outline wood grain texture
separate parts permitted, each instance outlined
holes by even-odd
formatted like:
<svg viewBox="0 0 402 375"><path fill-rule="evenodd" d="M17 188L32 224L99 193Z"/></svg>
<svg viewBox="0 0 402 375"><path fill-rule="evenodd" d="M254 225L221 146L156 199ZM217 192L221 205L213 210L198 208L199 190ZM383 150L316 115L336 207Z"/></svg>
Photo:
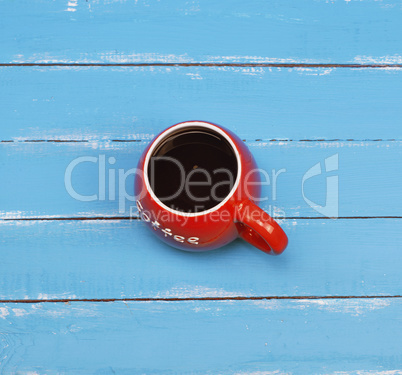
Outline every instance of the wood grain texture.
<svg viewBox="0 0 402 375"><path fill-rule="evenodd" d="M0 244L2 259L0 266L0 300L18 300L140 298L171 298L259 296L376 296L401 294L400 282L402 235L400 219L340 220L318 220L285 220L281 223L289 237L289 248L279 257L268 256L243 241L238 240L219 250L198 254L179 251L168 246L155 237L142 222L130 220L2 222L0 226Z"/></svg>
<svg viewBox="0 0 402 375"><path fill-rule="evenodd" d="M146 146L147 142L127 142L92 141L87 143L33 143L17 142L0 144L0 163L3 175L8 176L0 186L0 219L20 218L57 217L136 216L137 211L133 197L134 173L127 172L136 167L139 158ZM258 167L266 171L268 177L263 177L270 184L262 187L262 197L267 198L260 202L260 206L274 216L299 217L323 217L304 198L308 199L321 206L326 205L327 177L338 175L339 195L339 216L355 217L360 216L401 216L402 199L399 188L402 175L398 162L402 157L402 142L258 142L247 142L257 162ZM91 201L78 200L67 191L65 183L66 171L71 162L81 157L93 157L93 162L83 162L75 167L71 174L71 183L75 193L88 197L95 195ZM334 155L338 155L339 169L332 172L325 173L324 160ZM317 163L321 163L322 174L303 182L303 177L307 171ZM105 169L105 179L99 177L100 159L104 157ZM101 197L99 190L104 182L105 188L105 197ZM115 174L115 178L109 178L111 169ZM114 196L109 196L112 189L116 190ZM120 178L124 173L128 173L127 178ZM113 188L108 187L111 180ZM278 176L274 184L274 175ZM303 197L302 184L305 188Z"/></svg>
<svg viewBox="0 0 402 375"><path fill-rule="evenodd" d="M149 67L131 68L103 67L91 68L68 67L62 68L2 67L0 71L0 84L5 89L0 91L0 109L1 115L0 140L97 139L146 139L170 125L183 121L196 119L215 122L231 129L244 139L358 139L402 139L400 120L402 116L402 69L302 69L209 67Z"/></svg>
<svg viewBox="0 0 402 375"><path fill-rule="evenodd" d="M402 374L402 305L400 276L402 265L402 198L400 193L402 149L402 98L401 3L397 0L334 1L260 0L242 1L182 0L162 1L57 0L0 1L0 374L254 374ZM107 171L134 168L144 147L156 133L177 122L193 119L212 121L231 129L247 142L260 167L268 171L286 169L278 178L276 201L270 184L262 192L270 199L259 204L271 214L289 218L280 221L289 237L289 249L279 257L270 257L239 240L219 250L200 254L180 252L163 244L138 220L127 220L132 202L109 199L110 188L106 182L106 199L84 202L73 199L66 191L63 177L68 164L78 157L105 157ZM323 206L328 176L339 177L339 220L324 219L304 201L301 188L303 175L314 165L337 153L340 170L314 177L305 183L305 196ZM87 162L74 169L73 185L80 194L98 193L98 165ZM125 180L127 194L132 192L133 175ZM49 66L53 63L72 66Z"/></svg>
<svg viewBox="0 0 402 375"><path fill-rule="evenodd" d="M58 374L63 373L86 374L141 374L145 373L166 374L283 374L296 373L323 374L400 374L402 362L400 350L402 343L399 333L402 327L402 299L358 300L347 300L253 301L229 302L192 301L183 303L171 302L60 303L36 304L0 304L0 357L2 374Z"/></svg>
<svg viewBox="0 0 402 375"><path fill-rule="evenodd" d="M402 9L399 0L373 1L317 1L277 0L268 2L263 0L243 1L188 1L184 0L166 1L88 1L57 1L26 0L16 2L0 1L0 13L3 17L0 32L0 62L116 62L120 63L137 62L283 62L388 63L401 63L401 21Z"/></svg>

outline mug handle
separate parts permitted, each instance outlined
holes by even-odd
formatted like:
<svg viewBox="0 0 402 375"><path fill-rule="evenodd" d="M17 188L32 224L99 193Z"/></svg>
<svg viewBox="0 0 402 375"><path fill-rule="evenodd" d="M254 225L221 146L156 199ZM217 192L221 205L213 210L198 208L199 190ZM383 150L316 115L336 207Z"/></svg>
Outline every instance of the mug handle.
<svg viewBox="0 0 402 375"><path fill-rule="evenodd" d="M255 204L249 200L244 200L238 207L238 215L236 224L239 235L242 239L266 253L274 255L279 255L284 251L288 243L288 239L286 234L276 221L267 213Z"/></svg>

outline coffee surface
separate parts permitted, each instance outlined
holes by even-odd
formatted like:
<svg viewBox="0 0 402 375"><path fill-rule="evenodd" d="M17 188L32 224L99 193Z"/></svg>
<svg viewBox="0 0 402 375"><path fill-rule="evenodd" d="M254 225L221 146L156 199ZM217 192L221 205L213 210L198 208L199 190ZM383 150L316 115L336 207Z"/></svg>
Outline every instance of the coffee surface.
<svg viewBox="0 0 402 375"><path fill-rule="evenodd" d="M233 187L237 174L237 160L232 148L225 138L219 134L199 129L195 129L171 135L161 142L152 155L148 167L148 174L152 190L159 199L166 205L175 210L194 213L203 211L214 207L227 197Z"/></svg>

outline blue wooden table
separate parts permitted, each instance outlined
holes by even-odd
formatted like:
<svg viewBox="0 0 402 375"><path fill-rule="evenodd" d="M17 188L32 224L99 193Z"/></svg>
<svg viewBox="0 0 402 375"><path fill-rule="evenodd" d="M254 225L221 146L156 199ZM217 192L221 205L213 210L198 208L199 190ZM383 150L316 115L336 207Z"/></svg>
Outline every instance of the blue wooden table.
<svg viewBox="0 0 402 375"><path fill-rule="evenodd" d="M125 1L89 0L1 0L0 9L0 374L402 374L402 193L402 8L400 0L328 1L274 0L270 1L154 0ZM280 257L271 257L239 240L219 250L198 254L181 252L163 244L148 231L135 213L132 197L133 174L129 172L153 136L174 123L193 119L217 122L238 134L250 148L259 166L271 176L280 170L275 191L272 184L264 186L261 207L277 218L289 236L289 247ZM65 179L70 169L73 191L90 199L76 199ZM85 161L71 168L78 157Z"/></svg>

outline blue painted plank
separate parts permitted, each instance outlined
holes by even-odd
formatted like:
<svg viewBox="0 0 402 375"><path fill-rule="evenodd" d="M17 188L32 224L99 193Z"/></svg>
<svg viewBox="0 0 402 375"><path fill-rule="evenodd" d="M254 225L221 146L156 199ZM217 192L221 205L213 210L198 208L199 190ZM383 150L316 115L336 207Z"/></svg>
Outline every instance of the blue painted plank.
<svg viewBox="0 0 402 375"><path fill-rule="evenodd" d="M99 62L103 63L152 62L327 62L343 63L401 62L402 9L398 0L334 1L263 0L241 1L188 1L184 0L166 1L111 2L107 1L59 1L24 0L13 2L2 0L0 4L2 19L0 34L0 62Z"/></svg>
<svg viewBox="0 0 402 375"><path fill-rule="evenodd" d="M398 374L402 373L402 359L401 355L402 299L337 300L236 301L142 302L90 303L0 304L0 357L2 374L58 374L62 373L87 374L285 374L378 374L383 375Z"/></svg>
<svg viewBox="0 0 402 375"><path fill-rule="evenodd" d="M40 299L168 298L259 296L332 296L401 295L400 272L402 265L400 250L402 246L401 219L300 220L282 220L281 224L289 237L289 246L281 256L276 257L268 256L240 239L219 250L197 254L180 251L161 242L139 221L119 220L82 221L0 221L0 300Z"/></svg>
<svg viewBox="0 0 402 375"><path fill-rule="evenodd" d="M197 119L215 122L231 129L247 140L268 139L402 139L400 120L402 116L402 69L298 69L182 67L102 68L4 68L0 69L0 84L4 88L0 93L0 110L1 114L0 140L57 139L146 139L170 125L183 121Z"/></svg>
<svg viewBox="0 0 402 375"><path fill-rule="evenodd" d="M336 204L329 206L330 211L320 211L317 207L326 205L338 185L338 216L400 216L402 204L400 189L402 171L396 164L402 157L402 142L249 142L249 146L260 168L266 171L270 184L263 187L263 200L259 205L274 216L305 217L336 216ZM133 197L134 171L128 172L137 166L138 159L146 146L147 142L105 142L96 141L85 143L33 143L17 142L0 144L0 162L2 173L5 177L0 185L0 218L50 217L137 216L137 211ZM339 169L326 173L324 162L330 156L338 158ZM319 162L323 173L302 182L307 172ZM82 162L72 169L71 178L66 172L70 164L81 157L93 157L92 162ZM338 176L338 183L332 182L333 190L327 195L327 177ZM101 158L105 159L105 178L99 182ZM103 183L105 187L104 198L98 193ZM72 190L67 190L65 183L71 180ZM110 181L116 192L111 196ZM113 169L116 177L109 177ZM73 195L78 194L83 197L78 198ZM274 175L278 176L274 184Z"/></svg>

